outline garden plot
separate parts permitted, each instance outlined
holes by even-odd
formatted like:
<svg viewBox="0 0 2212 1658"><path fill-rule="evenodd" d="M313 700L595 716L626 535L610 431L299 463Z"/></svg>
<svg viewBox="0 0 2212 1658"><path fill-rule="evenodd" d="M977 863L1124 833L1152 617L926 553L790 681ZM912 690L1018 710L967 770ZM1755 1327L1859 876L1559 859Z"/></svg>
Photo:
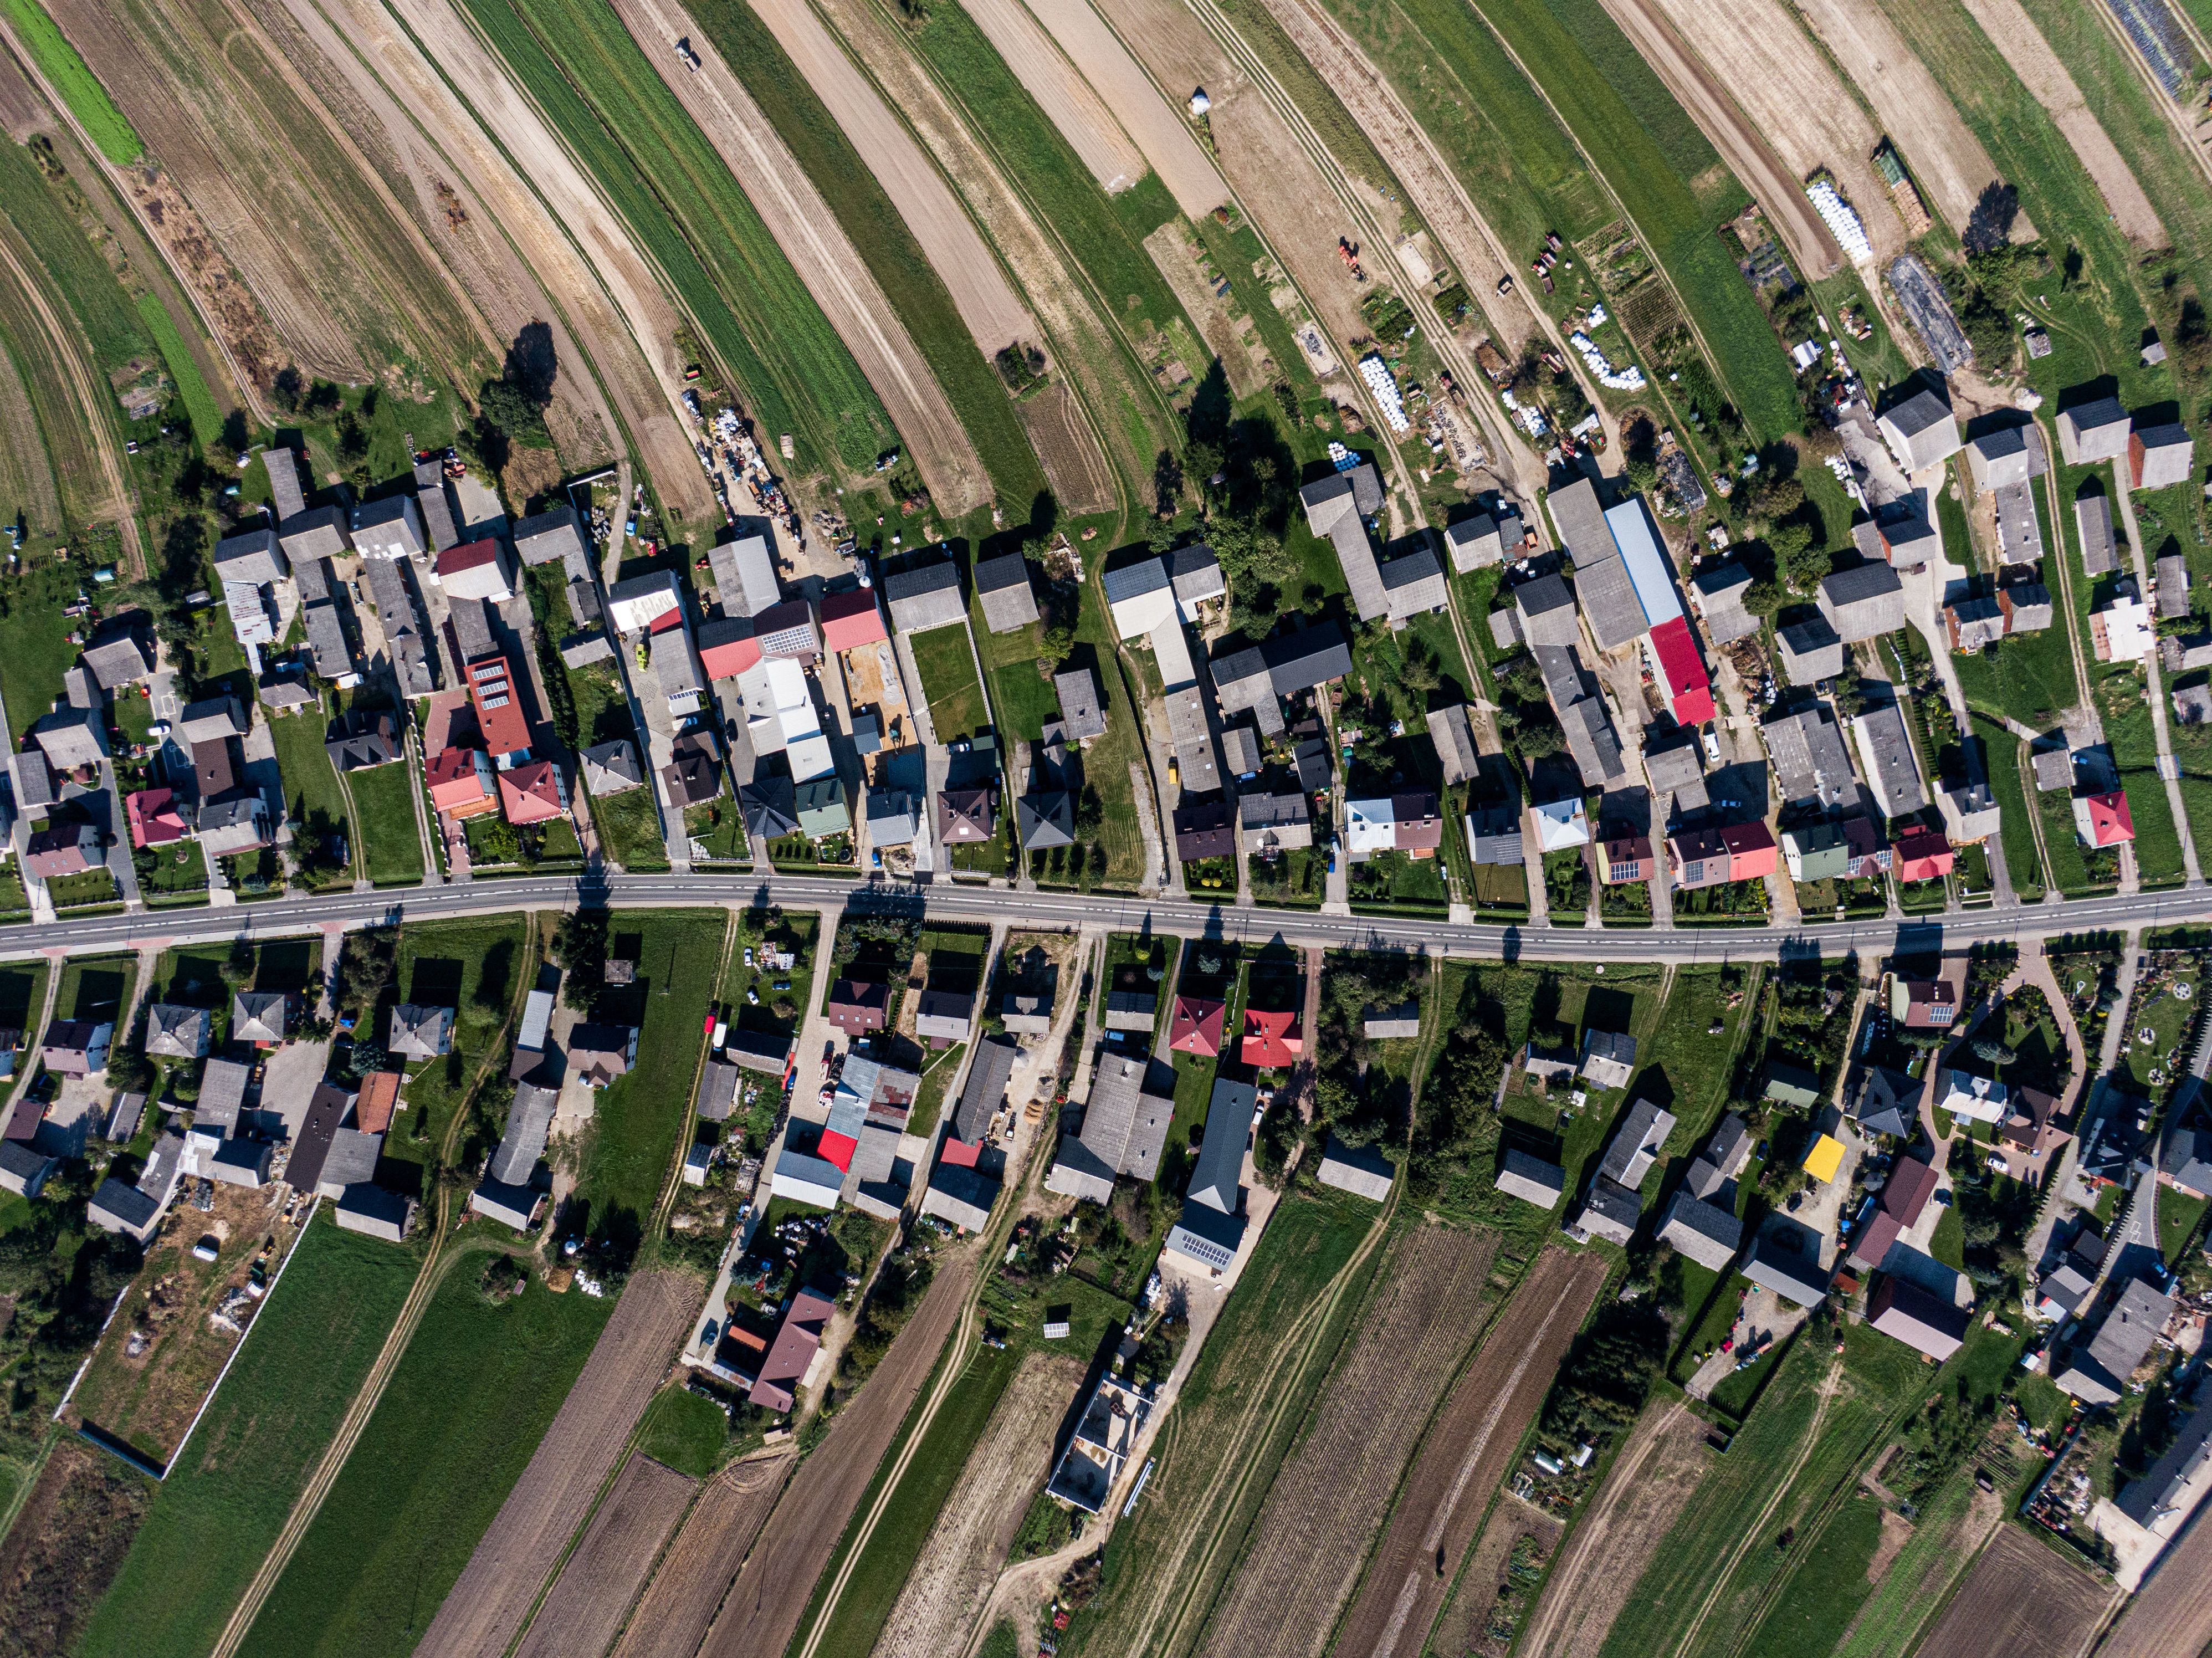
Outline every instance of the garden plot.
<svg viewBox="0 0 2212 1658"><path fill-rule="evenodd" d="M1115 475L1066 384L1054 380L1016 405L1021 422L1063 513L1077 515L1112 511L1117 501Z"/></svg>
<svg viewBox="0 0 2212 1658"><path fill-rule="evenodd" d="M602 1655L613 1639L653 1561L690 1504L698 1482L638 1453L633 1455L537 1612L515 1658L562 1658L568 1655Z"/></svg>
<svg viewBox="0 0 2212 1658"><path fill-rule="evenodd" d="M969 0L966 10L1103 189L1111 194L1133 187L1146 171L1146 157L1090 82L1049 37L1020 0Z"/></svg>
<svg viewBox="0 0 2212 1658"><path fill-rule="evenodd" d="M930 1658L963 1647L990 1596L991 1588L1032 1500L1048 1473L1055 1434L1084 1378L1084 1365L1073 1357L1038 1351L1025 1357L999 1402L937 1518L873 1649L875 1658Z"/></svg>
<svg viewBox="0 0 2212 1658"><path fill-rule="evenodd" d="M613 1658L693 1658L713 1617L781 1490L795 1455L786 1449L732 1464L710 1484L686 1518L623 1632Z"/></svg>
<svg viewBox="0 0 2212 1658"><path fill-rule="evenodd" d="M874 87L842 50L816 13L796 0L763 0L755 8L891 197L946 287L977 348L989 357L1013 341L1042 339L1036 321L1011 285L944 179Z"/></svg>
<svg viewBox="0 0 2212 1658"><path fill-rule="evenodd" d="M2102 1584L2017 1527L2002 1525L1920 1650L1923 1658L2070 1658L2083 1649L2112 1597ZM2171 1646L2159 1649L2177 1654L2187 1649Z"/></svg>
<svg viewBox="0 0 2212 1658"><path fill-rule="evenodd" d="M1427 1649L1478 1658L1505 1658L1532 1592L1557 1547L1564 1528L1561 1521L1510 1496L1501 1496L1492 1509L1488 1521L1460 1571L1452 1600L1436 1628Z"/></svg>
<svg viewBox="0 0 2212 1658"><path fill-rule="evenodd" d="M1347 1338L1348 1345L1270 1489L1238 1570L1213 1614L1202 1649L1318 1655L1355 1584L1368 1540L1384 1515L1430 1412L1490 1309L1484 1291L1495 1248L1495 1236L1422 1223L1401 1242ZM1367 1652L1374 1643L1357 1625L1345 1650Z"/></svg>
<svg viewBox="0 0 2212 1658"><path fill-rule="evenodd" d="M1928 197L1930 208L1960 234L1966 229L1983 192L2002 181L1995 164L1928 70L1878 8L1841 0L1794 0L1809 27L1856 85ZM2023 214L2012 222L2014 241L2033 241L2037 233Z"/></svg>
<svg viewBox="0 0 2212 1658"><path fill-rule="evenodd" d="M1463 1372L1420 1451L1335 1650L1341 1655L1399 1653L1408 1658L1420 1650L1448 1587L1435 1564L1462 1555L1549 1388L1556 1370L1605 1279L1606 1266L1599 1257L1553 1248L1544 1253L1492 1328L1476 1360Z"/></svg>

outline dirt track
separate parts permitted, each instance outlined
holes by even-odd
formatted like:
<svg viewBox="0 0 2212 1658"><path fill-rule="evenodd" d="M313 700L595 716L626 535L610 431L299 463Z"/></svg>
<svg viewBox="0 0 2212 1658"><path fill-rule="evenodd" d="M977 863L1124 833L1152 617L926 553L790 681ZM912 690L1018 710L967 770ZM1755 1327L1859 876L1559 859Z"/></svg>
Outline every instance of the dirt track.
<svg viewBox="0 0 2212 1658"><path fill-rule="evenodd" d="M1865 223L1878 258L1886 261L1905 248L1906 230L1869 161L1881 134L1838 78L1837 70L1809 39L1784 0L1656 0L1683 39L1688 39L1756 132L1768 143L1796 186L1821 166L1830 168ZM1651 8L1655 0L1614 0L1615 5ZM1791 191L1802 202L1802 188Z"/></svg>
<svg viewBox="0 0 2212 1658"><path fill-rule="evenodd" d="M1815 279L1831 274L1845 263L1840 249L1774 149L1654 0L1605 0L1607 10L1759 203L1802 273ZM1724 32L1733 33L1742 26L1731 22Z"/></svg>
<svg viewBox="0 0 2212 1658"><path fill-rule="evenodd" d="M516 1658L600 1658L611 1643L662 1546L684 1514L699 1482L636 1453L611 1490L540 1606L516 1653Z"/></svg>
<svg viewBox="0 0 2212 1658"><path fill-rule="evenodd" d="M720 1473L695 1505L647 1588L616 1650L615 1658L693 1658L723 1597L781 1491L796 1454L786 1451L737 1462Z"/></svg>
<svg viewBox="0 0 2212 1658"><path fill-rule="evenodd" d="M392 0L390 9L375 0L284 0L304 28L331 31L388 82L393 96L413 111L520 248L526 262L563 305L605 379L665 502L695 521L716 509L673 405L682 369L673 341L681 320L646 260L549 131L445 0Z"/></svg>
<svg viewBox="0 0 2212 1658"><path fill-rule="evenodd" d="M2124 158L2086 102L2071 76L2017 0L1963 0L1963 3L2025 85L2047 111L2095 185L2124 234L2142 246L2160 248L2169 243L2164 226Z"/></svg>
<svg viewBox="0 0 2212 1658"><path fill-rule="evenodd" d="M982 503L988 493L988 480L971 442L927 365L823 197L705 33L675 0L615 0L613 8L672 93L714 145L874 388L942 512L957 517ZM696 71L683 67L665 43L688 35L701 62Z"/></svg>
<svg viewBox="0 0 2212 1658"><path fill-rule="evenodd" d="M1188 217L1195 220L1228 199L1221 175L1195 139L1181 112L1169 102L1096 12L1089 0L1028 0L1028 8L1101 96Z"/></svg>
<svg viewBox="0 0 2212 1658"><path fill-rule="evenodd" d="M1793 0L1812 30L1858 86L1928 197L1930 209L1948 222L1954 233L1964 233L1983 191L1999 178L1993 162L1924 64L1911 52L1887 18L1875 6L1847 0ZM2033 240L2036 233L2023 216L2014 221L2014 240Z"/></svg>
<svg viewBox="0 0 2212 1658"><path fill-rule="evenodd" d="M1544 1584L1540 1598L1522 1638L1521 1650L1530 1658L1595 1658L1650 1559L1694 1491L1711 1456L1704 1448L1705 1425L1678 1402L1652 1412L1638 1425Z"/></svg>
<svg viewBox="0 0 2212 1658"><path fill-rule="evenodd" d="M1279 1471L1252 1531L1247 1552L1211 1621L1199 1651L1318 1655L1356 1582L1364 1552L1452 1372L1467 1353L1492 1303L1484 1291L1495 1251L1495 1236L1424 1224L1404 1237L1351 1329L1337 1369L1324 1383L1297 1444Z"/></svg>
<svg viewBox="0 0 2212 1658"><path fill-rule="evenodd" d="M933 269L938 272L978 349L990 356L1016 339L1042 342L1039 328L940 175L872 85L842 52L820 18L804 0L756 0L755 8L896 207Z"/></svg>
<svg viewBox="0 0 2212 1658"><path fill-rule="evenodd" d="M2072 1658L2083 1649L2112 1594L2104 1586L2014 1525L2002 1525L1920 1649L1920 1658ZM2197 1649L2185 1647L2146 1648L2163 1658L2184 1658ZM2195 1592L2203 1601L2201 1579Z"/></svg>
<svg viewBox="0 0 2212 1658"><path fill-rule="evenodd" d="M963 1649L1028 1509L1048 1475L1054 1434L1085 1374L1083 1363L1062 1354L1038 1353L1026 1357L1000 1399L939 1514L873 1649L874 1658L937 1658Z"/></svg>
<svg viewBox="0 0 2212 1658"><path fill-rule="evenodd" d="M820 1577L909 1406L925 1383L963 1306L976 1269L972 1249L941 1261L936 1279L857 1398L840 1412L784 1491L700 1649L701 1658L781 1658Z"/></svg>
<svg viewBox="0 0 2212 1658"><path fill-rule="evenodd" d="M1464 1371L1423 1442L1334 1650L1346 1658L1415 1658L1436 1618L1449 1580L1434 1568L1438 1550L1449 1564L1465 1554L1520 1442L1605 1278L1604 1263L1597 1258L1547 1248L1495 1321L1480 1353Z"/></svg>
<svg viewBox="0 0 2212 1658"><path fill-rule="evenodd" d="M1146 170L1146 158L1094 88L1060 50L1019 0L969 0L964 9L1098 183L1109 194L1133 187Z"/></svg>
<svg viewBox="0 0 2212 1658"><path fill-rule="evenodd" d="M580 1376L416 1651L417 1658L501 1658L590 1507L669 1364L696 1305L696 1284L687 1273L647 1272L631 1278Z"/></svg>

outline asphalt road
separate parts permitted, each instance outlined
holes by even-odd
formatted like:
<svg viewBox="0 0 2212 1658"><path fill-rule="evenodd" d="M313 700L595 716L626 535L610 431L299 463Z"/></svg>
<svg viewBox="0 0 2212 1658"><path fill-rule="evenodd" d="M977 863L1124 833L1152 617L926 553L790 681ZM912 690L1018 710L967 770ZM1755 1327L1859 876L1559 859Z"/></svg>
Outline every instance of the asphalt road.
<svg viewBox="0 0 2212 1658"><path fill-rule="evenodd" d="M2212 920L2212 889L2202 888L1893 920L1836 923L1791 929L1716 927L1613 929L1483 926L1415 917L1325 915L1315 912L1207 905L1181 898L1122 898L951 884L925 885L787 876L676 874L493 880L34 923L0 932L0 958L149 948L246 936L273 936L374 923L573 908L582 899L617 906L839 905L924 913L932 920L1139 931L1148 923L1158 931L1324 948L1394 947L1492 959L1676 962L1779 958L1785 952L1891 954L1901 935L1954 949L1977 942Z"/></svg>

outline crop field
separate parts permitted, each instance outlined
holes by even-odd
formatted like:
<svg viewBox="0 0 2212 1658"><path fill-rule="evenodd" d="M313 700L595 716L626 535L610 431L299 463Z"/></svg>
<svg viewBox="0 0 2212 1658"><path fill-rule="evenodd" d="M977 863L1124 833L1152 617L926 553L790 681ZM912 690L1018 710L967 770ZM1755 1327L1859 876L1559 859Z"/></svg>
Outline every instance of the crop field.
<svg viewBox="0 0 2212 1658"><path fill-rule="evenodd" d="M803 464L863 471L895 440L890 421L872 390L724 165L610 11L564 0L532 9L527 21L504 0L467 0L467 10L652 258L746 398L749 413L767 433L793 432Z"/></svg>
<svg viewBox="0 0 2212 1658"><path fill-rule="evenodd" d="M1996 1492L1983 1493L1977 1489L1973 1477L1980 1463L1970 1459L1920 1505L1907 1537L1875 1574L1878 1579L1842 1641L1832 1643L1838 1658L1905 1658L1915 1650L1920 1636L1971 1568L1988 1535L2001 1524L2007 1504L2001 1478ZM1896 1524L1902 1517L1892 1515L1887 1524Z"/></svg>
<svg viewBox="0 0 2212 1658"><path fill-rule="evenodd" d="M2110 1592L2095 1579L2015 1526L2001 1526L1920 1649L1925 1658L2063 1658L2080 1651L2105 1608ZM2175 1645L2160 1649L2178 1654L2187 1648Z"/></svg>
<svg viewBox="0 0 2212 1658"><path fill-rule="evenodd" d="M1595 1658L1653 1553L1703 1479L1712 1459L1705 1448L1706 1426L1679 1403L1655 1403L1637 1425L1549 1572L1522 1638L1528 1658Z"/></svg>
<svg viewBox="0 0 2212 1658"><path fill-rule="evenodd" d="M121 1570L94 1610L78 1649L88 1658L194 1658L210 1649L240 1594L274 1543L313 1467L366 1376L417 1272L415 1253L341 1230L325 1217L308 1227L277 1288L176 1466L158 1488Z"/></svg>
<svg viewBox="0 0 2212 1658"><path fill-rule="evenodd" d="M1795 1558L1756 1544L1791 1527L1807 1533L1852 1485L1863 1460L1895 1426L1900 1414L1928 1386L1917 1354L1856 1325L1843 1333L1846 1352L1838 1358L1824 1331L1794 1342L1725 1458L1716 1464L1660 1546L1613 1626L1602 1652L1624 1658L1662 1649L1694 1655L1726 1650L1770 1606ZM1735 1562L1716 1575L1716 1562Z"/></svg>
<svg viewBox="0 0 2212 1658"><path fill-rule="evenodd" d="M1549 1389L1553 1376L1607 1278L1607 1265L1600 1257L1547 1248L1486 1334L1481 1351L1453 1386L1412 1467L1334 1650L1347 1655L1383 1650L1402 1635L1410 1651L1425 1640L1443 1598L1451 1564L1462 1558L1480 1527L1492 1492L1504 1478Z"/></svg>
<svg viewBox="0 0 2212 1658"><path fill-rule="evenodd" d="M1046 482L1005 388L963 319L951 295L891 197L758 15L743 0L706 0L690 10L825 199L950 401L1002 501L1024 508Z"/></svg>
<svg viewBox="0 0 2212 1658"><path fill-rule="evenodd" d="M1261 1494L1240 1484L1249 1474L1264 1485L1313 1399L1327 1366L1314 1358L1333 1349L1375 1269L1377 1212L1371 1204L1336 1195L1314 1196L1285 1193L1241 1274L1155 1443L1156 1472L1134 1515L1117 1522L1107 1546L1103 1592L1060 1641L1065 1655L1182 1650L1195 1642L1195 1622L1232 1564L1213 1550L1242 1533Z"/></svg>
<svg viewBox="0 0 2212 1658"><path fill-rule="evenodd" d="M1484 0L1478 10L1536 79L1588 157L1601 158L1609 181L1668 270L1715 358L1715 368L1753 434L1770 440L1798 425L1796 397L1788 367L1753 295L1740 277L1713 229L1741 209L1746 198L1714 151L1601 7L1570 5L1566 0Z"/></svg>
<svg viewBox="0 0 2212 1658"><path fill-rule="evenodd" d="M1070 1355L1038 1351L1023 1357L979 1435L971 1429L952 1442L974 1447L949 1493L933 1510L935 1520L872 1649L877 1658L933 1658L969 1637L1030 1503L1048 1475L1055 1435L1085 1376L1082 1362ZM865 1618L849 1649L866 1652L871 1627Z"/></svg>
<svg viewBox="0 0 2212 1658"><path fill-rule="evenodd" d="M670 1176L702 1052L704 1017L721 960L727 917L720 914L623 912L617 937L636 932L636 983L608 992L607 1017L640 1029L636 1065L599 1094L573 1201L586 1207L573 1224L636 1245Z"/></svg>
<svg viewBox="0 0 2212 1658"><path fill-rule="evenodd" d="M496 1048L510 1017L519 1011L526 945L521 919L507 920L435 923L406 926L400 933L394 1001L454 1007L453 1051L443 1059L416 1066L404 1090L407 1110L396 1116L384 1147L386 1157L428 1165L434 1161L453 1114L462 1105L477 1066Z"/></svg>
<svg viewBox="0 0 2212 1658"><path fill-rule="evenodd" d="M375 1412L239 1650L251 1658L327 1654L361 1658L411 1653L583 1368L612 1310L604 1299L552 1293L534 1281L519 1296L495 1304L478 1287L488 1255L471 1250L453 1256Z"/></svg>
<svg viewBox="0 0 2212 1658"><path fill-rule="evenodd" d="M941 627L926 632L905 635L921 678L936 740L941 744L981 732L990 727L990 715L976 672L968 630L963 627Z"/></svg>
<svg viewBox="0 0 2212 1658"><path fill-rule="evenodd" d="M699 1483L640 1454L633 1454L549 1590L517 1649L517 1658L560 1658L563 1655L602 1655L612 1642L662 1547L687 1511Z"/></svg>
<svg viewBox="0 0 2212 1658"><path fill-rule="evenodd" d="M9 25L42 74L66 101L70 112L110 162L120 167L134 165L143 154L144 143L82 59L37 0L0 0Z"/></svg>
<svg viewBox="0 0 2212 1658"><path fill-rule="evenodd" d="M640 1600L616 1650L616 1658L693 1658L716 1610L781 1490L796 1453L782 1450L737 1461L709 1483L690 1510Z"/></svg>

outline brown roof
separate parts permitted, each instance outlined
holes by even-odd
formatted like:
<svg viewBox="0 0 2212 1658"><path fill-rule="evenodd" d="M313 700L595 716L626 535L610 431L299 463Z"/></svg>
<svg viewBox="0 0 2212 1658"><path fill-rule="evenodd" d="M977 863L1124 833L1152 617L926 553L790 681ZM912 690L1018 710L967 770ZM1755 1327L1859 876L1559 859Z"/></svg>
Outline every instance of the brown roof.
<svg viewBox="0 0 2212 1658"><path fill-rule="evenodd" d="M1936 1188L1937 1175L1930 1165L1916 1158L1900 1158L1891 1173L1881 1199L1883 1211L1895 1217L1901 1226L1909 1227L1917 1220Z"/></svg>
<svg viewBox="0 0 2212 1658"><path fill-rule="evenodd" d="M402 1077L398 1072L376 1071L362 1077L355 1109L359 1127L363 1133L378 1133L386 1132L399 1102L398 1096Z"/></svg>
<svg viewBox="0 0 2212 1658"><path fill-rule="evenodd" d="M883 1029L888 1008L889 987L887 984L841 980L834 984L825 1015L830 1022L848 1032Z"/></svg>
<svg viewBox="0 0 2212 1658"><path fill-rule="evenodd" d="M201 800L210 800L228 793L236 786L236 769L232 752L233 738L220 738L193 744L191 750Z"/></svg>

